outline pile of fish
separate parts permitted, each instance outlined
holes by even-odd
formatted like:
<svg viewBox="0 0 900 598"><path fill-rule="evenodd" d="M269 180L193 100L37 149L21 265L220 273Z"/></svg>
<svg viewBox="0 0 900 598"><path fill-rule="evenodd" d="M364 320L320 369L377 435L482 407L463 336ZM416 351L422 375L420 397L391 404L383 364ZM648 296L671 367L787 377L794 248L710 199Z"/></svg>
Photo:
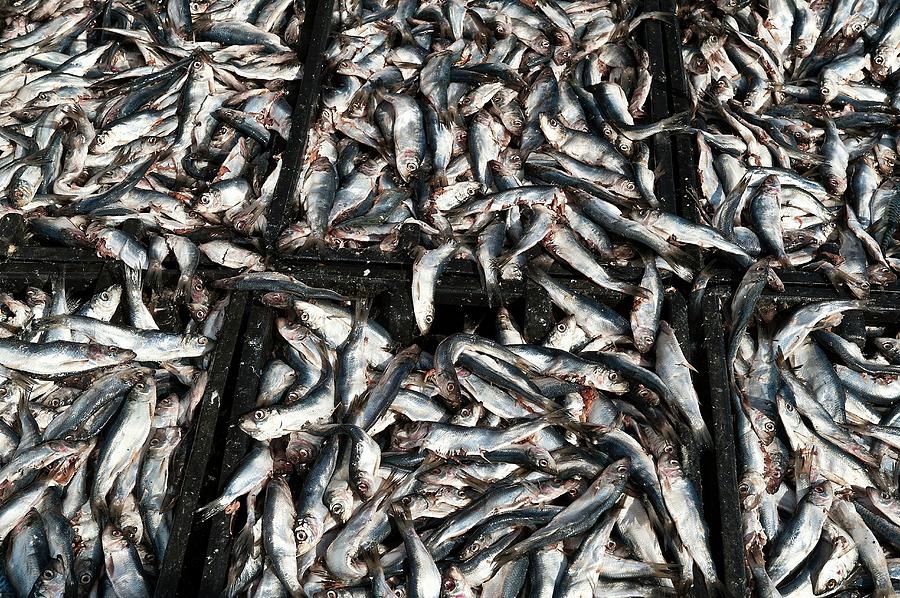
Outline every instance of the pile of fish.
<svg viewBox="0 0 900 598"><path fill-rule="evenodd" d="M689 281L698 265L682 245L723 251L745 267L753 258L719 233L662 210L649 160L652 137L684 130L687 112L650 124L643 118L652 82L648 52L634 41L638 25L649 20L671 21L672 14L640 11L640 3L578 2L466 3L455 0L438 5L400 2L372 12L360 3L340 3L338 30L327 52L328 86L322 96L319 117L311 133L297 197L300 221L287 227L279 242L280 251L288 253L313 245L350 248L377 246L388 252L398 247L403 223L418 232L431 262L443 264L455 256L476 259L493 303L500 304L499 280L522 278L531 251L539 247L558 261L609 288L639 294L639 289L617 285L601 264L640 262L636 247L659 256L659 266Z"/></svg>
<svg viewBox="0 0 900 598"><path fill-rule="evenodd" d="M766 9L757 4L724 0L714 3L683 4L678 8L684 43L683 56L691 95L697 151L698 206L701 217L716 231L754 257L768 256L784 267L818 271L859 298L867 296L870 287L895 282L900 263L895 236L900 218L900 185L896 166L900 140L900 9L896 2L875 0L810 2L803 0L773 0Z"/></svg>
<svg viewBox="0 0 900 598"><path fill-rule="evenodd" d="M51 289L30 287L0 294L0 534L3 547L0 591L17 596L148 596L165 553L188 450L188 435L208 382L207 366L228 302L227 294L213 304L203 325L179 313L171 298L156 294L146 299L134 271L129 270L122 283L74 293L62 276L53 277Z"/></svg>
<svg viewBox="0 0 900 598"><path fill-rule="evenodd" d="M541 343L527 344L509 310L498 308L494 322L484 324L496 341L469 329L442 337L431 354L418 345L401 348L369 314L369 300L312 299L290 279L252 273L233 284L265 290L260 300L275 310L276 349L262 369L256 406L237 423L254 442L218 497L198 511L202 519L230 513L234 532L225 596L477 596L653 596L682 594L692 584L719 586L698 489L682 470L683 457L694 467L701 447L710 442L687 361L672 328L640 299L628 317L544 277L543 282L566 315Z"/></svg>
<svg viewBox="0 0 900 598"><path fill-rule="evenodd" d="M266 228L265 212L282 168L278 148L289 135L292 110L283 89L300 78L303 70L294 51L303 17L303 2L268 0L199 3L175 0L159 3L131 0L77 0L71 1L13 0L0 11L0 218L16 218L43 241L96 249L99 256L116 258L137 269L144 269L177 244L200 250L214 262L231 267L259 267L261 260L252 247L234 244L251 240Z"/></svg>
<svg viewBox="0 0 900 598"><path fill-rule="evenodd" d="M864 338L849 340L835 330L847 313L871 310L865 300L841 300L805 304L775 315L775 305L760 295L766 283L768 264L761 263L747 274L731 304L733 333L729 345L737 444L739 487L745 555L758 596L802 597L834 595L851 589L879 597L895 596L892 584L900 582L900 507L897 497L900 439L900 341L893 336L898 330L866 325Z"/></svg>

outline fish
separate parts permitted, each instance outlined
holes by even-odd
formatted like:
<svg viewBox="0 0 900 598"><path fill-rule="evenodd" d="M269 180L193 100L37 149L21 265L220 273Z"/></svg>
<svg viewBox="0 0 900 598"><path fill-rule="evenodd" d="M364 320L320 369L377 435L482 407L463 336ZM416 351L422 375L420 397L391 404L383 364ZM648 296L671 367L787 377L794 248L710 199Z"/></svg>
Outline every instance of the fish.
<svg viewBox="0 0 900 598"><path fill-rule="evenodd" d="M169 253L159 244L163 241L172 249L183 272L180 296L202 255L240 270L260 267L253 261L267 225L266 213L282 171L281 162L293 110L285 85L298 85L303 75L303 61L291 46L298 41L305 5L272 0L248 7L242 4L224 8L214 3L165 2L162 11L147 19L127 16L139 8L124 0L100 7L90 3L39 5L27 0L8 5L3 17L4 36L2 54L4 77L0 98L3 132L0 214L15 216L24 226L30 244L90 248L102 257L125 262L132 268L151 271L147 282L155 282L158 269Z"/></svg>
<svg viewBox="0 0 900 598"><path fill-rule="evenodd" d="M864 334L858 346L839 327L843 314L858 309L864 320L877 310L867 299L839 301L805 300L775 314L762 316L761 302L770 298L757 291L755 300L735 302L731 316L736 325L728 342L736 348L728 368L733 380L733 395L742 437L737 455L741 481L744 552L756 579L761 579L770 590L787 596L808 586L826 594L848 586L864 570L870 577L874 595L894 596L887 562L897 547L888 540L896 516L893 451L897 421L893 411L893 365L883 353L890 345L882 328ZM784 465L794 461L793 473L785 475ZM776 267L774 256L766 267ZM791 495L788 503L777 497Z"/></svg>
<svg viewBox="0 0 900 598"><path fill-rule="evenodd" d="M867 266L880 264L895 248L897 218L894 186L897 135L893 117L898 105L894 75L900 67L900 55L893 44L898 26L890 3L871 1L855 10L852 3L837 1L820 4L804 2L794 5L782 2L765 14L743 3L716 3L726 9L721 14L700 2L680 6L677 15L685 42L683 54L692 119L684 133L699 151L703 165L696 201L701 219L733 242L747 237L759 242L758 258L770 258L776 268L825 273L833 285L861 297L890 280L867 272Z"/></svg>
<svg viewBox="0 0 900 598"><path fill-rule="evenodd" d="M661 352L639 353L630 331L631 303L612 306L560 286L558 293L589 309L571 309L571 325L584 328L589 342L613 332L620 343L588 343L585 350L552 348L522 339L519 307L496 307L497 341L470 327L443 337L431 355L418 344L405 346L382 331L377 344L392 356L347 367L346 351L369 330L380 330L386 315L372 295L338 299L289 300L276 291L258 296L276 323L273 352L263 358L262 377L254 407L238 418L238 427L251 441L251 448L224 484L221 495L199 509L197 518L228 517L247 511L247 524L231 526L240 537L227 554L230 574L222 583L232 591L298 593L297 583L307 595L404 592L417 596L468 595L500 589L527 593L530 586L548 595L574 585L600 588L625 581L671 589L697 584L721 589L719 573L712 557L710 531L698 489L683 471L678 450L699 446L689 429L675 433L682 420L704 419L698 403L690 413L653 407L645 415L625 404L637 380L661 400L671 401L675 392L694 394L692 373L671 327L662 319L643 332ZM608 549L606 540L579 561L578 552L601 525L629 538L628 550ZM341 388L362 371L367 389L343 402ZM284 526L269 523L272 495L287 507ZM308 456L279 466L278 453L285 442ZM554 572L550 578L537 579L529 571L542 551L550 551L540 569ZM255 553L248 553L249 525L261 520ZM619 517L624 504L636 493L628 518ZM295 512L292 539L284 532L290 514ZM341 324L330 324L312 313L332 314ZM659 360L667 360L681 373L669 375ZM700 568L696 581L686 575L696 562ZM300 379L310 379L309 386L298 389ZM666 301L661 288L654 301Z"/></svg>
<svg viewBox="0 0 900 598"><path fill-rule="evenodd" d="M0 428L5 431L0 494L0 533L6 540L3 556L16 596L61 596L113 591L129 595L150 595L174 525L171 509L177 505L188 438L196 422L194 406L204 396L206 360L216 343L206 335L201 346L194 343L198 335L159 331L154 321L135 320L130 312L151 313L153 306L174 299L177 288L131 287L127 273L113 275L102 284L77 285L65 278L63 269L51 274L49 287L7 287L8 301L17 300L29 311L29 318L4 322L10 333L2 349ZM64 310L44 309L54 290L64 298ZM179 315L175 325L180 330L192 330L194 320ZM129 309L118 309L123 294L131 304ZM212 297L219 301L225 292L214 289ZM99 344L96 339L103 335L111 345ZM208 331L217 336L219 324ZM8 453L4 445L15 440ZM178 276L162 274L173 282Z"/></svg>

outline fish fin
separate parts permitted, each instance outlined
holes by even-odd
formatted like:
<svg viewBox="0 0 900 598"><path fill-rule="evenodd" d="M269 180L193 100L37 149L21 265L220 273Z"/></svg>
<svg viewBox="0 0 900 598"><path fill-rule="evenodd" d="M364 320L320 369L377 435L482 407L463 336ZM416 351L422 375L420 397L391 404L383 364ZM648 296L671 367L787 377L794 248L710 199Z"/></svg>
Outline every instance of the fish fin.
<svg viewBox="0 0 900 598"><path fill-rule="evenodd" d="M654 577L665 579L680 579L683 573L683 568L680 564L658 563L649 563Z"/></svg>

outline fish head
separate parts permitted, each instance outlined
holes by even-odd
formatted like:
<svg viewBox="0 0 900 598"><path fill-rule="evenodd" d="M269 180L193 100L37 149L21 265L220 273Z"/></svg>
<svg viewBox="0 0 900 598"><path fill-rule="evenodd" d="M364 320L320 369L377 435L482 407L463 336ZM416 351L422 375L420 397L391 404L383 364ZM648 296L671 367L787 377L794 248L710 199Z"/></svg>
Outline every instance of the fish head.
<svg viewBox="0 0 900 598"><path fill-rule="evenodd" d="M442 578L441 594L442 598L470 598L475 595L470 585L462 573L457 566L451 564L444 572Z"/></svg>
<svg viewBox="0 0 900 598"><path fill-rule="evenodd" d="M657 470L661 482L670 482L683 476L680 462L673 453L662 453L657 460Z"/></svg>
<svg viewBox="0 0 900 598"><path fill-rule="evenodd" d="M655 210L647 208L643 208L639 209L633 210L627 216L631 219L642 224L651 224L657 220L659 216L658 212Z"/></svg>
<svg viewBox="0 0 900 598"><path fill-rule="evenodd" d="M30 203L37 191L34 185L23 179L17 179L11 186L10 197L15 205L18 207L24 206Z"/></svg>
<svg viewBox="0 0 900 598"><path fill-rule="evenodd" d="M856 549L848 537L842 534L837 534L832 539L832 552L830 557L815 573L815 578L813 586L816 595L833 591L846 580L857 561L855 555L850 563L845 556Z"/></svg>
<svg viewBox="0 0 900 598"><path fill-rule="evenodd" d="M634 344L641 354L649 352L655 343L655 334L653 330L647 327L637 327L633 329ZM643 301L641 298L637 298L634 302Z"/></svg>
<svg viewBox="0 0 900 598"><path fill-rule="evenodd" d="M811 503L822 508L827 511L831 506L834 499L834 488L832 483L828 480L823 480L812 486L809 491L807 498Z"/></svg>
<svg viewBox="0 0 900 598"><path fill-rule="evenodd" d="M396 156L396 163L397 169L401 177L405 181L409 181L418 171L421 166L420 158L414 150L403 150Z"/></svg>
<svg viewBox="0 0 900 598"><path fill-rule="evenodd" d="M430 422L410 422L397 427L393 432L391 440L391 446L396 449L402 451L407 451L415 449L421 445L431 428Z"/></svg>
<svg viewBox="0 0 900 598"><path fill-rule="evenodd" d="M224 209L221 190L217 188L210 188L199 196L192 204L193 210L202 215L216 214Z"/></svg>
<svg viewBox="0 0 900 598"><path fill-rule="evenodd" d="M639 397L648 404L654 406L658 406L661 401L661 397L654 391L648 387L642 384L638 384L635 391L638 397Z"/></svg>
<svg viewBox="0 0 900 598"><path fill-rule="evenodd" d="M442 396L446 398L450 405L457 406L462 404L461 392L458 375L456 369L451 367L433 371L432 380Z"/></svg>
<svg viewBox="0 0 900 598"><path fill-rule="evenodd" d="M64 586L66 582L66 572L61 554L50 560L36 581L34 589L32 593L37 596L50 595L50 588L56 587L62 585Z"/></svg>
<svg viewBox="0 0 900 598"><path fill-rule="evenodd" d="M324 529L322 522L312 516L308 516L299 517L294 527L294 536L297 546L297 554L300 556L307 553L317 545L322 536Z"/></svg>
<svg viewBox="0 0 900 598"><path fill-rule="evenodd" d="M838 81L827 78L823 78L819 85L819 91L822 97L823 103L830 103L836 98L840 90L840 85Z"/></svg>
<svg viewBox="0 0 900 598"><path fill-rule="evenodd" d="M415 519L435 510L439 507L439 500L437 495L433 493L416 492L416 493L407 495L401 498L399 502L403 505L404 510L410 513L411 518Z"/></svg>
<svg viewBox="0 0 900 598"><path fill-rule="evenodd" d="M136 356L135 352L129 349L95 344L91 343L88 348L88 354L91 359L98 362L112 364L117 363L121 363L133 360Z"/></svg>
<svg viewBox="0 0 900 598"><path fill-rule="evenodd" d="M254 438L263 440L277 437L281 435L282 425L282 419L277 407L271 408L263 408L257 409L241 417L239 421L239 427L246 433Z"/></svg>
<svg viewBox="0 0 900 598"><path fill-rule="evenodd" d="M326 491L323 501L331 514L336 520L342 524L346 523L352 515L354 502L353 491L348 487L342 487L336 490Z"/></svg>
<svg viewBox="0 0 900 598"><path fill-rule="evenodd" d="M755 509L762 503L763 495L766 489L766 484L762 475L756 472L748 471L742 478L738 487L740 500L745 511L749 511Z"/></svg>
<svg viewBox="0 0 900 598"><path fill-rule="evenodd" d="M74 567L75 578L80 590L79 595L87 595L89 590L93 586L95 579L95 573L99 571L97 562L96 564L92 558L82 558L80 554L75 562Z"/></svg>
<svg viewBox="0 0 900 598"><path fill-rule="evenodd" d="M182 340L182 347L193 356L198 356L203 355L211 351L214 345L212 339L200 334L185 334Z"/></svg>
<svg viewBox="0 0 900 598"><path fill-rule="evenodd" d="M179 445L181 438L181 432L180 428L176 426L171 427L156 429L153 433L148 441L148 452L156 456L162 456L170 454Z"/></svg>
<svg viewBox="0 0 900 598"><path fill-rule="evenodd" d="M529 444L525 449L525 453L530 463L539 470L554 475L558 472L558 465L551 453L541 446Z"/></svg>
<svg viewBox="0 0 900 598"><path fill-rule="evenodd" d="M542 112L539 115L540 128L551 145L558 149L566 139L567 131L563 124L558 119L553 118Z"/></svg>
<svg viewBox="0 0 900 598"><path fill-rule="evenodd" d="M285 457L295 466L305 466L311 464L315 459L318 453L318 447L307 436L297 433L292 433L285 450Z"/></svg>
<svg viewBox="0 0 900 598"><path fill-rule="evenodd" d="M866 493L869 499L876 508L883 513L887 513L900 514L900 506L894 496L888 492L880 490L874 487L866 487Z"/></svg>
<svg viewBox="0 0 900 598"><path fill-rule="evenodd" d="M875 340L876 347L878 351L890 359L895 360L900 360L900 339L890 338L879 338Z"/></svg>
<svg viewBox="0 0 900 598"><path fill-rule="evenodd" d="M612 484L613 485L623 484L630 474L631 468L631 458L625 457L613 462L604 469L600 477L601 482L594 485L599 488Z"/></svg>

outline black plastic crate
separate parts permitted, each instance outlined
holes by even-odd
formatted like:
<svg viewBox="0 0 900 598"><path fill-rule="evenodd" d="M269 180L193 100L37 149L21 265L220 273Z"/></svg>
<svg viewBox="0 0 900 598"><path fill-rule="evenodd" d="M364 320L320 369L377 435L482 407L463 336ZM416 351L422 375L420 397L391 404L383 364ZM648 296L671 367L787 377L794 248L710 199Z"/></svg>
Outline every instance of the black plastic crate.
<svg viewBox="0 0 900 598"><path fill-rule="evenodd" d="M704 365L708 386L703 390L712 416L713 434L716 452L716 481L718 506L721 514L723 580L730 594L736 597L748 595L748 577L746 569L738 484L739 466L737 452L734 410L729 381L729 369L726 360L728 324L725 315L732 298L731 287L722 285L708 289L703 300L704 319L702 325L702 350L705 354ZM896 325L900 320L900 285L893 285L886 290L872 293L867 302L878 312L846 312L838 330L847 338L862 337L866 323ZM835 291L826 280L812 284L793 284L785 280L785 292L776 294L767 288L763 296L767 301L773 301L777 310L781 312L814 302L852 298L849 294Z"/></svg>
<svg viewBox="0 0 900 598"><path fill-rule="evenodd" d="M488 307L488 298L476 276L447 272L440 278L436 293L436 313L433 327L428 336L420 337L413 317L408 275L405 268L384 268L373 275L364 264L342 264L340 274L335 274L332 267L321 270L298 269L290 273L306 284L331 288L351 299L363 295L374 298L373 315L403 347L417 342L425 351L432 351L443 335L461 331L464 323L477 325L476 332L492 338L495 331L494 311ZM201 492L201 501L212 500L218 495L249 448L250 437L237 427L238 418L254 409L262 372L271 355L278 336L274 326L274 311L253 298L243 326L239 365L232 369L235 376L228 421L220 421L220 438L224 438L224 452L218 474L211 472ZM697 451L687 429L678 429L685 448L681 456L684 471L702 492L705 516L709 525L711 547L719 572L723 571L718 503L714 492L717 457L713 450ZM504 285L508 308L521 329L526 342L540 342L556 323L555 309L545 291L532 280ZM197 595L219 595L226 584L234 532L229 515L220 514L201 526L193 545L199 547L202 536L208 539ZM685 297L671 286L667 290L662 317L671 324L686 356L693 363L694 355ZM575 292L596 299L626 315L633 298L602 289L584 280L571 278L562 280ZM695 584L691 595L701 598L708 595L699 572L695 572ZM711 412L702 404L706 421L712 423ZM694 383L699 392L703 387L698 376Z"/></svg>
<svg viewBox="0 0 900 598"><path fill-rule="evenodd" d="M384 252L375 245L361 249L303 247L286 256L278 255L277 242L281 234L298 216L292 203L302 182L302 163L306 156L309 133L320 113L320 98L326 78L324 56L333 32L333 16L336 0L319 0L310 4L304 25L309 24L304 72L296 100L290 141L284 155L284 165L275 195L267 213L266 250L275 263L285 266L322 262L342 263L411 264L414 260L412 249L419 244L420 235L417 225L404 225L400 230L398 247L393 252ZM650 19L640 24L635 33L637 43L647 50L650 57L651 90L645 106L647 123L656 122L673 114L670 65L675 58L680 59L676 25ZM657 178L657 194L662 211L678 212L676 176L678 155L674 152L672 138L660 133L650 140L650 167L661 171ZM642 4L644 11L674 11L674 6L665 5L671 0L650 0Z"/></svg>
<svg viewBox="0 0 900 598"><path fill-rule="evenodd" d="M198 496L198 481L204 477L213 447L214 433L222 398L226 393L225 385L235 347L237 335L246 300L245 293L232 293L208 368L209 380L189 431L185 430L184 442L188 443L182 467L182 483L177 495L169 541L160 568L154 592L154 596L170 596L174 587L182 580L191 578L192 572L185 568L188 539L191 533ZM68 263L17 262L4 264L0 272L0 290L17 291L28 285L46 289L54 276L63 275L68 290L77 293L92 293L122 279L121 265L114 263ZM163 284L175 288L177 273L168 271L163 273ZM206 282L212 281L215 273L200 270L197 274ZM161 329L167 329L166 323L160 319Z"/></svg>

